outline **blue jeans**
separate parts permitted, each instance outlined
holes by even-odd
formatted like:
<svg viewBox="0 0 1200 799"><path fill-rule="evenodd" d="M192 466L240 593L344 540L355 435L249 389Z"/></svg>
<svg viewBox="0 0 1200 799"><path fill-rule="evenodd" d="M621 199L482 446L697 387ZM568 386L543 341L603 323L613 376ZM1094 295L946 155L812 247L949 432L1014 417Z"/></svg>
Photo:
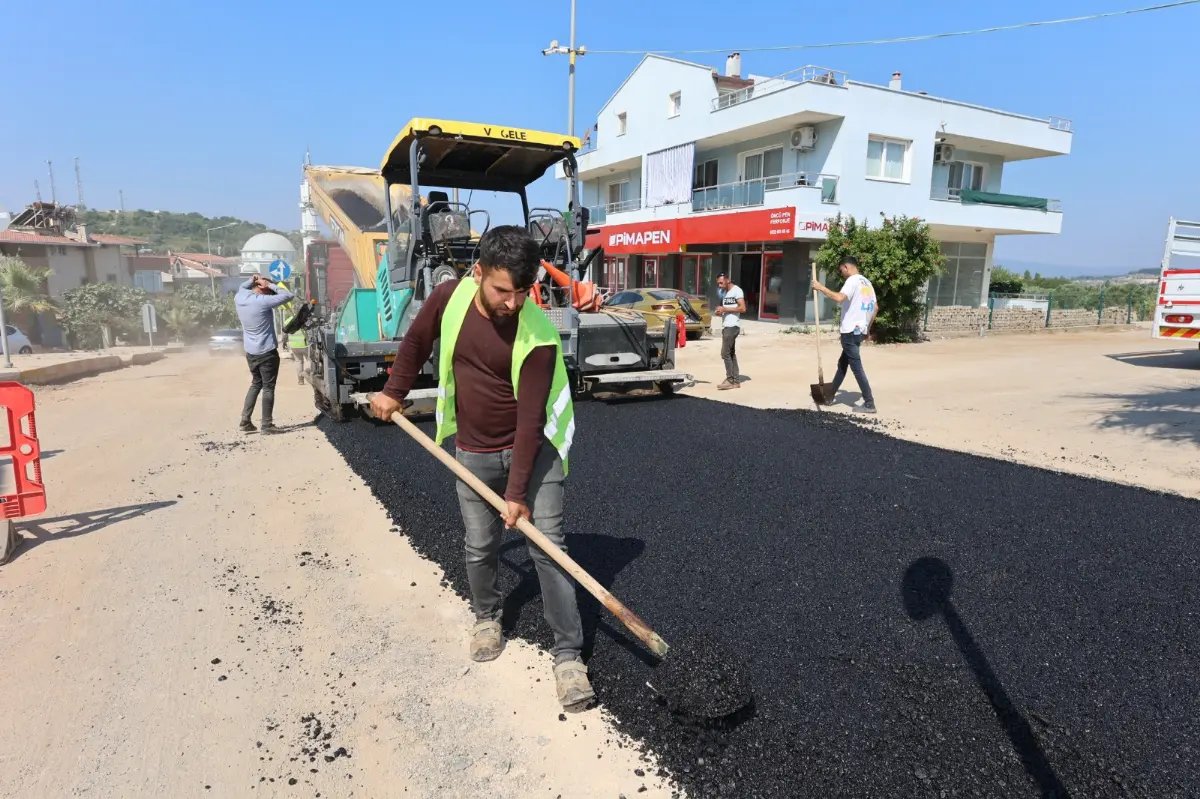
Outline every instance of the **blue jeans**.
<svg viewBox="0 0 1200 799"><path fill-rule="evenodd" d="M860 346L866 335L855 333L841 333L842 354L839 359L836 373L832 383L833 391L836 393L846 376L848 366L852 371L866 405L870 406L874 404L873 395L864 369L861 361Z"/></svg>

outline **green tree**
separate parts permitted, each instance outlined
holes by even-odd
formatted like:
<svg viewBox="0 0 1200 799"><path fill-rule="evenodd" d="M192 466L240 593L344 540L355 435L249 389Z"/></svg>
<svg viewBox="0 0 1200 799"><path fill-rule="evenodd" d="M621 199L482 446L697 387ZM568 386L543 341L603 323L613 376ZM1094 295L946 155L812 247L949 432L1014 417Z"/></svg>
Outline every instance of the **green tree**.
<svg viewBox="0 0 1200 799"><path fill-rule="evenodd" d="M176 305L167 309L161 316L177 340L187 341L196 328L197 316L192 310L182 305Z"/></svg>
<svg viewBox="0 0 1200 799"><path fill-rule="evenodd" d="M1018 274L999 265L995 265L992 269L989 288L989 293L1010 294L1018 294L1023 292L1024 281Z"/></svg>
<svg viewBox="0 0 1200 799"><path fill-rule="evenodd" d="M62 322L71 346L82 349L96 349L102 345L102 328L107 326L113 334L132 337L141 335L141 309L148 296L143 289L110 283L88 283L67 291L63 299Z"/></svg>
<svg viewBox="0 0 1200 799"><path fill-rule="evenodd" d="M210 286L192 284L181 287L177 292L156 305L156 310L163 313L172 308L182 308L194 317L194 327L208 331L220 328L234 326L238 323L232 295L219 293L214 295Z"/></svg>
<svg viewBox="0 0 1200 799"><path fill-rule="evenodd" d="M4 307L9 313L18 314L25 312L42 313L54 312L55 306L45 291L52 270L41 267L31 266L19 258L0 255L0 288L3 292Z"/></svg>
<svg viewBox="0 0 1200 799"><path fill-rule="evenodd" d="M838 289L843 281L837 271L837 263L843 256L852 255L858 259L861 271L875 287L879 310L874 327L878 338L885 341L910 341L916 336L924 309L921 297L928 281L941 273L945 260L938 241L932 237L928 223L904 216L884 217L880 227L873 228L850 217L845 218L839 213L815 259L818 268L827 278L830 288Z"/></svg>

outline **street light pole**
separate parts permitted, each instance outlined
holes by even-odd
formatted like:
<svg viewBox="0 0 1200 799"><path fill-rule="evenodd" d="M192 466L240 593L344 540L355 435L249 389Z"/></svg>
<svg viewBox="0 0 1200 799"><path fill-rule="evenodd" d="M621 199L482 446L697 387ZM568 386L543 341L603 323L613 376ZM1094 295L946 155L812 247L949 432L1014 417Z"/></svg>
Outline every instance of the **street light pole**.
<svg viewBox="0 0 1200 799"><path fill-rule="evenodd" d="M231 227L238 223L234 222L206 230L207 248L207 253L212 256L211 239L211 232L213 231ZM210 271L210 284L213 298L217 296L215 288L215 276L212 272L211 260L207 265Z"/></svg>
<svg viewBox="0 0 1200 799"><path fill-rule="evenodd" d="M568 121L567 132L569 136L574 136L575 122L575 90L576 58L587 54L587 48L576 44L576 0L571 0L571 13L569 46L565 47L559 45L557 40L552 41L549 47L542 51L544 56L565 54L569 56L568 95ZM566 189L568 208L575 199L571 190L571 183L568 179Z"/></svg>

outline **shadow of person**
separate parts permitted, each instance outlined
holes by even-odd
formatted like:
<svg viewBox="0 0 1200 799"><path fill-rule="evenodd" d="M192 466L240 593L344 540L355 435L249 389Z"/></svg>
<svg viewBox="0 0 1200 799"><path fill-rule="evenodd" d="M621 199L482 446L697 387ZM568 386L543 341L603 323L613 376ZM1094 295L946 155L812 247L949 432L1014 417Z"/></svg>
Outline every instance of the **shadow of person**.
<svg viewBox="0 0 1200 799"><path fill-rule="evenodd" d="M1027 721L1010 697L951 600L954 576L950 566L939 558L924 557L912 562L904 573L901 586L901 596L904 608L910 619L921 622L940 616L944 621L958 650L971 670L980 689L988 700L998 720L1009 738L1027 773L1037 786L1043 799L1066 799L1070 795L1055 772Z"/></svg>
<svg viewBox="0 0 1200 799"><path fill-rule="evenodd" d="M567 554L604 587L610 590L619 573L644 553L645 544L641 539L592 534L568 534L566 538ZM515 629L526 606L541 594L535 566L526 553L524 536L504 542L499 553L501 563L519 575L519 582L505 596L501 618L502 629L510 635ZM577 585L577 598L584 636L583 658L589 659L593 650L597 631L602 630L613 640L650 664L656 662L640 641L609 624L601 617L605 610L599 601L583 588Z"/></svg>

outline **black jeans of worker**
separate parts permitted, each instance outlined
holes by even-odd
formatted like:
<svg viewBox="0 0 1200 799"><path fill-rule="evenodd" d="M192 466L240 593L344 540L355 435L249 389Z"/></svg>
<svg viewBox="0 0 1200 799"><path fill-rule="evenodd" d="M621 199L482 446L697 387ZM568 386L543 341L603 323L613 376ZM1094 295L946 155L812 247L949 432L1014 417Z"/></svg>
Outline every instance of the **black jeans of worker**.
<svg viewBox="0 0 1200 799"><path fill-rule="evenodd" d="M262 394L262 425L269 425L273 423L274 392L280 364L280 357L277 349L261 355L247 355L247 360L251 375L251 384L245 398L241 419L243 423L249 422L260 393Z"/></svg>
<svg viewBox="0 0 1200 799"><path fill-rule="evenodd" d="M832 383L833 392L836 393L846 376L847 368L851 370L859 387L865 404L869 406L874 404L873 396L861 359L860 348L865 336L857 333L841 333L842 354L839 359L836 373Z"/></svg>

